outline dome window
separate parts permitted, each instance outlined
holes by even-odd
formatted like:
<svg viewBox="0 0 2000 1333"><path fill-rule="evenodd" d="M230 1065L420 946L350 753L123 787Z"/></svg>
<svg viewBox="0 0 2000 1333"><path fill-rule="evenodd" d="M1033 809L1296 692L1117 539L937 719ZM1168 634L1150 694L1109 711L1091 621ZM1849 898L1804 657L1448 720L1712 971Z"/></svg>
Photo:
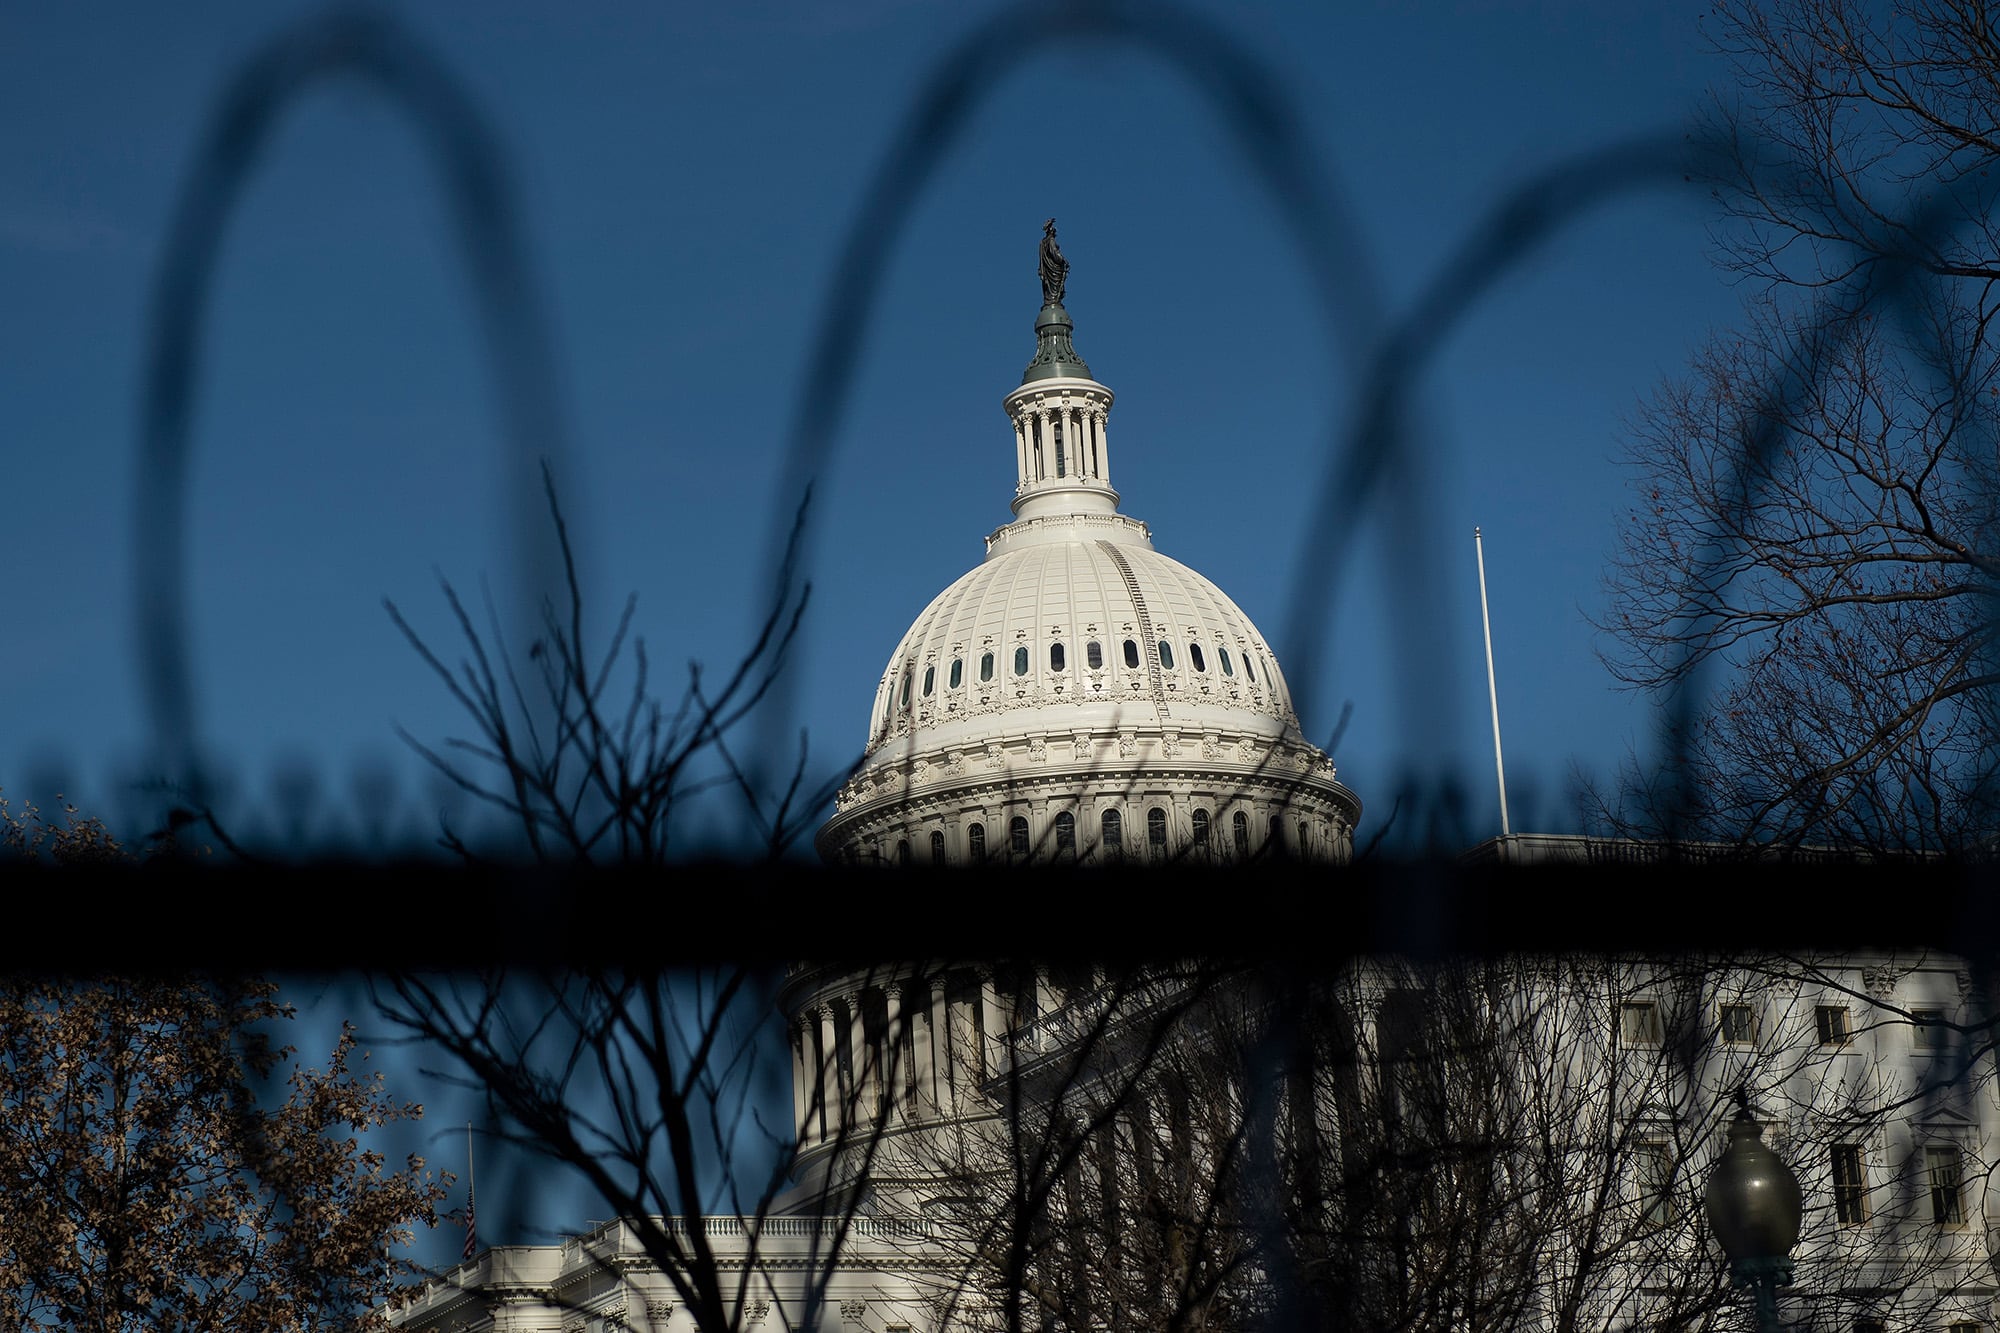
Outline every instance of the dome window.
<svg viewBox="0 0 2000 1333"><path fill-rule="evenodd" d="M1074 815L1068 811L1058 813L1054 822L1056 855L1059 860L1065 859L1073 860L1076 852L1076 835Z"/></svg>
<svg viewBox="0 0 2000 1333"><path fill-rule="evenodd" d="M901 706L906 707L911 703L912 674L906 670L902 679L900 697Z"/></svg>
<svg viewBox="0 0 2000 1333"><path fill-rule="evenodd" d="M1106 858L1114 862L1123 860L1122 816L1117 809L1107 809L1101 813L1100 823L1102 844Z"/></svg>
<svg viewBox="0 0 2000 1333"><path fill-rule="evenodd" d="M1286 850L1282 823L1279 817L1273 816L1269 822L1269 838L1267 846L1272 853L1278 856L1283 856ZM1246 657L1246 670L1248 666L1248 661Z"/></svg>
<svg viewBox="0 0 2000 1333"><path fill-rule="evenodd" d="M1086 646L1086 659L1088 668L1092 670L1100 670L1103 666L1103 652L1100 644L1095 641L1089 641Z"/></svg>
<svg viewBox="0 0 2000 1333"><path fill-rule="evenodd" d="M982 682L987 682L993 679L995 667L995 658L992 652L983 653L981 660L979 677Z"/></svg>
<svg viewBox="0 0 2000 1333"><path fill-rule="evenodd" d="M1206 809L1195 809L1192 813L1192 822L1193 840L1196 847L1204 851L1208 848L1210 829L1210 815Z"/></svg>
<svg viewBox="0 0 2000 1333"><path fill-rule="evenodd" d="M1251 684L1257 683L1250 653L1246 652L1243 658L1243 663L1245 674Z"/></svg>
<svg viewBox="0 0 2000 1333"><path fill-rule="evenodd" d="M963 678L963 660L955 657L951 665L948 683L949 688L956 689L961 686Z"/></svg>
<svg viewBox="0 0 2000 1333"><path fill-rule="evenodd" d="M1063 422L1063 417L1059 415L1053 419L1053 441L1056 476L1060 478L1066 475Z"/></svg>
<svg viewBox="0 0 2000 1333"><path fill-rule="evenodd" d="M1028 648L1024 646L1018 646L1015 652L1014 661L1014 673L1017 677L1026 675L1029 670L1030 661Z"/></svg>
<svg viewBox="0 0 2000 1333"><path fill-rule="evenodd" d="M1030 853L1030 840L1028 820L1024 817L1016 816L1009 822L1010 851L1014 856L1024 858Z"/></svg>
<svg viewBox="0 0 2000 1333"><path fill-rule="evenodd" d="M1140 665L1140 655L1138 646L1135 640L1127 639L1123 645L1123 653L1125 664L1128 669L1137 669Z"/></svg>
<svg viewBox="0 0 2000 1333"><path fill-rule="evenodd" d="M906 867L910 864L911 856L911 848L907 839L899 839L897 844L896 855L897 866Z"/></svg>
<svg viewBox="0 0 2000 1333"><path fill-rule="evenodd" d="M1060 641L1050 645L1050 671L1059 672L1064 671L1066 662L1065 647Z"/></svg>
<svg viewBox="0 0 2000 1333"><path fill-rule="evenodd" d="M1247 814L1239 810L1232 815L1232 837L1236 859L1241 862L1250 860L1249 830Z"/></svg>
<svg viewBox="0 0 2000 1333"><path fill-rule="evenodd" d="M927 666L923 676L922 691L922 697L928 697L933 694L935 681L935 666Z"/></svg>
<svg viewBox="0 0 2000 1333"><path fill-rule="evenodd" d="M930 843L932 863L941 866L945 864L946 856L946 846L944 834L940 831L933 830L930 835Z"/></svg>
<svg viewBox="0 0 2000 1333"><path fill-rule="evenodd" d="M1171 644L1164 639L1159 641L1158 648L1160 660L1162 667L1169 670L1174 669L1174 659ZM906 696L907 694L907 680L906 682Z"/></svg>
<svg viewBox="0 0 2000 1333"><path fill-rule="evenodd" d="M1190 642L1190 661L1193 669L1199 672L1205 672L1207 668L1204 655L1199 644Z"/></svg>
<svg viewBox="0 0 2000 1333"><path fill-rule="evenodd" d="M985 840L985 832L983 824L975 822L969 825L967 836L970 859L975 862L983 862L986 853Z"/></svg>
<svg viewBox="0 0 2000 1333"><path fill-rule="evenodd" d="M1233 677L1235 673L1231 657L1226 647L1218 644L1217 651L1222 671L1225 676Z"/></svg>
<svg viewBox="0 0 2000 1333"><path fill-rule="evenodd" d="M1147 840L1151 856L1157 859L1165 856L1166 848L1166 815L1164 809L1156 806L1150 809L1147 816Z"/></svg>

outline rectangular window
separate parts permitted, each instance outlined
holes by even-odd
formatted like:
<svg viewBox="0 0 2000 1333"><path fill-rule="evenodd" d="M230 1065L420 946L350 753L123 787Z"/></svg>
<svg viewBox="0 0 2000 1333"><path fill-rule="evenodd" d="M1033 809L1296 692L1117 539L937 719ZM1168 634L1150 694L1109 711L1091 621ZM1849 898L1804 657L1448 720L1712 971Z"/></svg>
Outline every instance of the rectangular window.
<svg viewBox="0 0 2000 1333"><path fill-rule="evenodd" d="M1885 1333L1885 1326L1882 1321L1869 1317L1857 1317L1852 1324L1852 1333Z"/></svg>
<svg viewBox="0 0 2000 1333"><path fill-rule="evenodd" d="M1924 1155L1931 1195L1933 1223L1940 1226L1957 1226L1964 1222L1961 1192L1961 1153L1956 1146L1938 1145L1925 1148Z"/></svg>
<svg viewBox="0 0 2000 1333"><path fill-rule="evenodd" d="M1847 1006L1823 1005L1816 1007L1815 1015L1818 1043L1825 1046L1843 1046L1849 1044L1852 1038L1849 1010Z"/></svg>
<svg viewBox="0 0 2000 1333"><path fill-rule="evenodd" d="M1857 1226L1867 1221L1867 1191L1861 1145L1855 1144L1836 1144L1830 1149L1832 1178L1837 1221L1840 1225Z"/></svg>
<svg viewBox="0 0 2000 1333"><path fill-rule="evenodd" d="M1648 1142L1635 1145L1635 1180L1643 1225L1649 1228L1661 1227L1673 1222L1675 1214L1672 1186L1672 1162L1668 1144L1656 1142Z"/></svg>
<svg viewBox="0 0 2000 1333"><path fill-rule="evenodd" d="M1911 1015L1913 1024L1912 1035L1913 1046L1919 1050L1941 1050L1946 1047L1948 1034L1943 1025L1944 1019L1942 1010L1932 1008L1919 1008L1913 1010Z"/></svg>
<svg viewBox="0 0 2000 1333"><path fill-rule="evenodd" d="M1620 1036L1623 1043L1629 1046L1658 1046L1662 1040L1658 1005L1650 1001L1622 1003L1620 1007Z"/></svg>
<svg viewBox="0 0 2000 1333"><path fill-rule="evenodd" d="M1755 1030L1754 1013L1750 1005L1726 1004L1720 1008L1720 1033L1722 1041L1731 1045L1752 1045L1755 1040Z"/></svg>
<svg viewBox="0 0 2000 1333"><path fill-rule="evenodd" d="M1952 1321L1947 1327L1948 1333L1982 1333L1983 1326L1977 1321L1966 1320Z"/></svg>

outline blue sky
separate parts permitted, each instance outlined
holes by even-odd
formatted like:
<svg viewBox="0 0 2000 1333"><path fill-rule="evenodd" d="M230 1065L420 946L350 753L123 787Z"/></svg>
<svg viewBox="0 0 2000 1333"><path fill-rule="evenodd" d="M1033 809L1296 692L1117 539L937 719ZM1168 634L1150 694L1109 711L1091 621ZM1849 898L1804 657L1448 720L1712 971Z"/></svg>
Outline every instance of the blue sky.
<svg viewBox="0 0 2000 1333"><path fill-rule="evenodd" d="M820 496L814 608L800 661L797 712L825 769L857 755L877 674L902 631L1007 516L1013 447L999 404L1032 351L1039 223L1059 218L1079 350L1120 397L1109 434L1125 511L1150 522L1159 548L1215 579L1287 653L1286 599L1330 427L1354 402L1330 327L1309 296L1301 255L1212 112L1157 59L1082 42L1029 63L983 105L902 226ZM844 230L929 64L995 6L894 0L755 0L723 6L391 5L482 102L507 147L540 292L551 314L568 439L567 504L600 626L629 592L657 668L732 661L755 621L791 411ZM434 742L467 730L454 705L388 623L385 595L443 644L453 636L432 572L503 594L512 556L494 391L439 190L409 126L368 87L318 88L286 117L228 229L195 422L189 570L202 734L236 773L247 828L272 817L263 792L287 765L318 774L322 812L352 823L354 774L386 766L401 791L396 837L426 826L438 804L392 726ZM1378 818L1404 771L1455 772L1472 798L1474 836L1496 831L1471 529L1484 526L1515 827L1570 828L1561 796L1575 764L1602 772L1649 739L1649 704L1612 686L1588 623L1625 493L1620 424L1708 331L1734 321L1741 297L1711 264L1703 195L1692 189L1628 199L1586 219L1481 300L1419 387L1434 458L1421 525L1446 579L1417 606L1365 533L1330 579L1339 598L1304 725L1322 740L1351 700L1339 771ZM192 148L227 71L307 5L15 6L0 11L0 559L11 593L0 649L0 787L17 796L55 785L112 812L146 739L130 624L136 404L148 287ZM1497 3L1206 6L1277 72L1303 114L1307 145L1350 200L1376 281L1393 309L1409 302L1504 189L1570 153L1683 122L1726 77L1686 6ZM1396 598L1444 634L1443 664L1398 660L1385 612ZM1397 710L1413 679L1443 741L1417 746Z"/></svg>

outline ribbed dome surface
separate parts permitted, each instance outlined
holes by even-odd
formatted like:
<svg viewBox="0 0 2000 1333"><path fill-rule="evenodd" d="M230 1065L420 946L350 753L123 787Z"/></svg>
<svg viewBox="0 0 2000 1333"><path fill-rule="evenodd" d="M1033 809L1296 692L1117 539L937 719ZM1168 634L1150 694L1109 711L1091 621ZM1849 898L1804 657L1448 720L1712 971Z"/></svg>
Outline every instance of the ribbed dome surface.
<svg viewBox="0 0 2000 1333"><path fill-rule="evenodd" d="M1289 694L1261 635L1240 608L1206 578L1133 537L1125 519L1111 519L1097 540L1074 540L1051 531L1040 541L1004 547L942 591L918 617L890 659L876 696L870 739L871 753L893 738L910 737L917 750L957 732L1002 733L1019 728L1040 730L1158 716L1190 724L1206 717L1223 724L1281 735L1296 727ZM1091 535L1088 519L1076 518L1071 533Z"/></svg>

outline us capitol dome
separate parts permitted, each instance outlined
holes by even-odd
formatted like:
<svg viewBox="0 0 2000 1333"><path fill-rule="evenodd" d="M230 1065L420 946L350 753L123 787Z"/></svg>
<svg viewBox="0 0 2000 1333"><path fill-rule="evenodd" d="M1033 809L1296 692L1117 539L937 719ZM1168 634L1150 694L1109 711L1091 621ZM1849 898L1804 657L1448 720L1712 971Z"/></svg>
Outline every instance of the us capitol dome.
<svg viewBox="0 0 2000 1333"><path fill-rule="evenodd" d="M1209 579L1156 550L1147 524L1119 513L1106 428L1115 397L1077 353L1063 299L1067 267L1049 223L1042 244L1043 306L1036 320L1036 354L1002 405L1012 428L1016 478L1011 521L987 536L985 560L935 596L895 647L876 689L864 759L836 796L836 812L817 834L817 849L830 862L961 865L988 862L1243 861L1270 856L1337 862L1349 856L1360 805L1325 754L1303 737L1279 663L1249 617Z"/></svg>

